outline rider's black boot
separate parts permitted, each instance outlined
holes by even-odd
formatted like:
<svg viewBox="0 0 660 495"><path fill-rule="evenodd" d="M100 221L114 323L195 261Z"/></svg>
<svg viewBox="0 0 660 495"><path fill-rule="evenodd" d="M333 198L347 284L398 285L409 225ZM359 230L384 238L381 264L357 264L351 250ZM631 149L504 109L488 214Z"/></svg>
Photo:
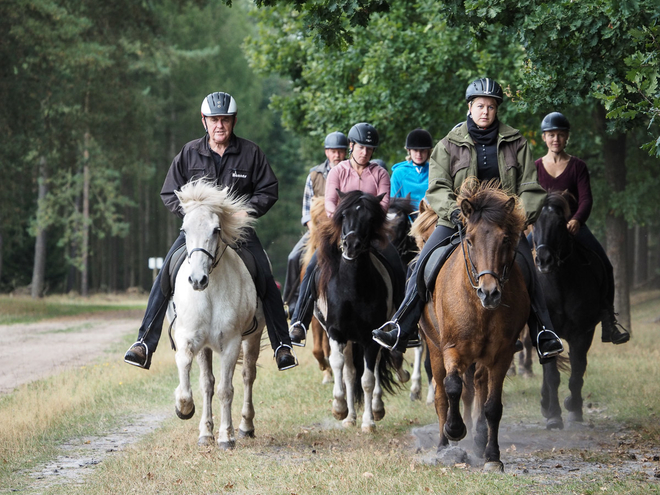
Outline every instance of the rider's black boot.
<svg viewBox="0 0 660 495"><path fill-rule="evenodd" d="M275 352L275 358L277 366L279 371L283 371L294 367L298 365L298 362L294 354L292 354L292 348L285 344L281 344L279 348Z"/></svg>
<svg viewBox="0 0 660 495"><path fill-rule="evenodd" d="M606 343L621 344L628 342L630 338L629 332L617 321L615 312L613 307L603 311L601 323L602 333L602 342Z"/></svg>
<svg viewBox="0 0 660 495"><path fill-rule="evenodd" d="M410 278L404 300L392 319L384 324L379 328L372 331L372 339L382 346L390 350L397 350L404 352L409 340L415 333L417 329L417 324L423 311L424 303L418 293L414 279Z"/></svg>
<svg viewBox="0 0 660 495"><path fill-rule="evenodd" d="M139 342L134 343L125 354L124 361L129 364L148 370L150 367L152 355L149 351L145 343L141 341L137 341Z"/></svg>
<svg viewBox="0 0 660 495"><path fill-rule="evenodd" d="M292 325L289 328L289 336L293 345L303 347L305 346L307 327L308 329L313 316L314 298L313 286L316 273L316 257L314 255L307 268L301 284L297 302L291 318Z"/></svg>

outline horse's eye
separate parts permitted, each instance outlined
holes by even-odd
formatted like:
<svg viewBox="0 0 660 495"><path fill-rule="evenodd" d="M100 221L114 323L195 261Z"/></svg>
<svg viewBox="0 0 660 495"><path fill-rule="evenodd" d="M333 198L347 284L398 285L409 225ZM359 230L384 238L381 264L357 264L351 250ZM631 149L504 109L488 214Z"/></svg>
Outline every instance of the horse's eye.
<svg viewBox="0 0 660 495"><path fill-rule="evenodd" d="M214 230L214 234L220 234L221 232L221 227L215 227Z"/></svg>
<svg viewBox="0 0 660 495"><path fill-rule="evenodd" d="M508 244L510 243L510 239L509 236L504 236L503 241L502 239L503 244L507 245Z"/></svg>
<svg viewBox="0 0 660 495"><path fill-rule="evenodd" d="M466 244L467 242L468 247L472 247L472 243L470 239L466 239Z"/></svg>
<svg viewBox="0 0 660 495"><path fill-rule="evenodd" d="M359 210L361 207L361 205L357 205L356 208L356 210Z"/></svg>

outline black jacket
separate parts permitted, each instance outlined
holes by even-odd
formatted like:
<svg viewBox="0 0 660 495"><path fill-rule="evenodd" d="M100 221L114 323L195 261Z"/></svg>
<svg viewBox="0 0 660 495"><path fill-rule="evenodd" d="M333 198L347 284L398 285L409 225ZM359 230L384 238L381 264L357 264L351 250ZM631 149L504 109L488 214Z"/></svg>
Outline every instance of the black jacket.
<svg viewBox="0 0 660 495"><path fill-rule="evenodd" d="M255 143L232 134L229 145L222 156L220 166L216 167L208 141L208 136L187 143L173 161L168 172L161 191L161 198L168 209L180 217L184 217L179 207L179 201L174 192L193 179L205 178L219 185L228 186L233 192L250 198L250 203L255 212L255 217L260 217L268 211L278 199L278 181L263 152Z"/></svg>

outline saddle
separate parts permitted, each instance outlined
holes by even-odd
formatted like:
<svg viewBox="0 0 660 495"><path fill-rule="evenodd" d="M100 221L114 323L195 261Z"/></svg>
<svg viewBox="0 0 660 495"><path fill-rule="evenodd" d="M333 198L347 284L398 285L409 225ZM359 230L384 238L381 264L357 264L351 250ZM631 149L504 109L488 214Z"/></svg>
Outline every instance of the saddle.
<svg viewBox="0 0 660 495"><path fill-rule="evenodd" d="M183 262L187 257L187 252L185 244L178 248L169 259L166 259L161 271L160 287L163 294L168 296L174 293L175 283L176 277ZM237 247L229 246L237 253L244 263L253 280L259 298L264 299L266 292L266 283L265 274L258 270L257 263L253 256L248 250Z"/></svg>
<svg viewBox="0 0 660 495"><path fill-rule="evenodd" d="M427 295L434 290L436 280L440 270L450 255L460 244L461 240L459 234L455 233L441 242L432 252L432 253L423 260L419 261L423 264L418 268L417 281L418 292L424 301L428 300Z"/></svg>

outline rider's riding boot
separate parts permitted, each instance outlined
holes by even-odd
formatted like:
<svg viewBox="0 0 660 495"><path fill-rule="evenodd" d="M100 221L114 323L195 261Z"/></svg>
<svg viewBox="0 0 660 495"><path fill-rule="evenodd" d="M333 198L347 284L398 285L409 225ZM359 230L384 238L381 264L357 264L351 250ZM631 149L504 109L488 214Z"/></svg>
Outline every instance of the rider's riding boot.
<svg viewBox="0 0 660 495"><path fill-rule="evenodd" d="M562 342L556 334L551 330L543 326L542 326L537 336L537 352L539 356L540 364L545 364L558 355L564 350Z"/></svg>
<svg viewBox="0 0 660 495"><path fill-rule="evenodd" d="M408 341L413 334L417 329L417 324L423 311L424 303L418 293L416 283L414 283L414 278L410 278L408 284L406 294L404 300L392 319L384 324L379 328L372 331L372 339L382 346L390 350L398 350L404 352Z"/></svg>
<svg viewBox="0 0 660 495"><path fill-rule="evenodd" d="M294 367L298 365L298 362L296 358L292 353L292 348L285 344L281 344L275 352L275 357L277 366L279 371L283 371Z"/></svg>
<svg viewBox="0 0 660 495"><path fill-rule="evenodd" d="M628 331L617 321L615 312L613 307L603 311L601 323L602 335L602 342L606 343L621 344L628 342L630 335Z"/></svg>
<svg viewBox="0 0 660 495"><path fill-rule="evenodd" d="M315 277L316 265L315 263L310 262L301 285L296 306L291 317L292 324L289 328L289 336L293 345L303 347L305 346L307 328L309 328L313 314L314 301L313 286L313 281Z"/></svg>
<svg viewBox="0 0 660 495"><path fill-rule="evenodd" d="M149 369L151 364L152 354L148 350L146 344L141 341L137 341L139 342L134 343L125 354L124 361L129 364L145 369Z"/></svg>

